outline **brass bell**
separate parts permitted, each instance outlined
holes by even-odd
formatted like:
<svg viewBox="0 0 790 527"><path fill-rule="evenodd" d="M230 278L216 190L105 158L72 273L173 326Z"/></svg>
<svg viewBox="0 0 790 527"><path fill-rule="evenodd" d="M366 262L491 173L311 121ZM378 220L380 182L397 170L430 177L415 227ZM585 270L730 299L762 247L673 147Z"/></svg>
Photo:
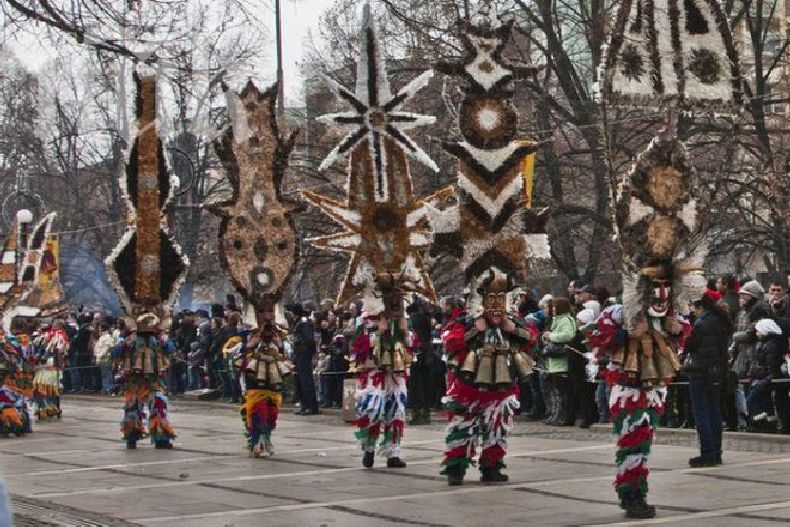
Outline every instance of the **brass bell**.
<svg viewBox="0 0 790 527"><path fill-rule="evenodd" d="M284 361L277 361L277 367L279 371L281 376L284 378L291 374L293 372L291 365Z"/></svg>
<svg viewBox="0 0 790 527"><path fill-rule="evenodd" d="M402 352L402 358L404 362L404 369L412 364L413 360L413 354L408 350L404 349Z"/></svg>
<svg viewBox="0 0 790 527"><path fill-rule="evenodd" d="M155 373L154 366L154 352L149 348L144 348L143 363L143 373L147 374L151 374Z"/></svg>
<svg viewBox="0 0 790 527"><path fill-rule="evenodd" d="M662 385L666 379L673 377L676 373L668 356L660 352L654 357L660 382Z"/></svg>
<svg viewBox="0 0 790 527"><path fill-rule="evenodd" d="M477 370L477 374L474 382L478 385L483 385L490 386L495 384L494 371L495 364L494 363L494 350L490 347L486 346L483 351L479 360L479 364Z"/></svg>
<svg viewBox="0 0 790 527"><path fill-rule="evenodd" d="M616 366L623 366L625 359L625 354L626 350L624 346L618 346L612 353L610 357L611 363Z"/></svg>
<svg viewBox="0 0 790 527"><path fill-rule="evenodd" d="M477 354L475 350L469 350L466 355L464 360L461 366L460 371L468 374L475 375L477 371L478 362L477 358Z"/></svg>
<svg viewBox="0 0 790 527"><path fill-rule="evenodd" d="M497 350L495 357L495 383L498 389L507 389L511 386L513 382L508 363L508 352L505 350Z"/></svg>
<svg viewBox="0 0 790 527"><path fill-rule="evenodd" d="M658 379L658 373L655 366L654 360L655 352L654 354L653 338L650 334L646 334L640 337L641 351L640 364L641 374L640 378L642 382L646 387L650 387L654 385Z"/></svg>
<svg viewBox="0 0 790 527"><path fill-rule="evenodd" d="M280 374L275 361L271 361L266 364L266 367L268 371L268 381L270 386L277 386L281 384L283 380Z"/></svg>
<svg viewBox="0 0 790 527"><path fill-rule="evenodd" d="M638 347L639 341L635 339L631 339L629 342L629 349L623 367L627 375L632 378L636 378L639 368L638 360L639 356L639 352Z"/></svg>
<svg viewBox="0 0 790 527"><path fill-rule="evenodd" d="M652 353L649 355L643 351L640 361L641 361L641 381L645 387L650 387L658 383L660 378L655 364L654 357Z"/></svg>
<svg viewBox="0 0 790 527"><path fill-rule="evenodd" d="M265 382L267 379L267 375L266 366L265 362L258 358L254 358L249 362L247 368L255 372L255 378L260 381Z"/></svg>
<svg viewBox="0 0 790 527"><path fill-rule="evenodd" d="M382 369L392 368L393 364L393 352L390 350L381 350L379 364Z"/></svg>
<svg viewBox="0 0 790 527"><path fill-rule="evenodd" d="M144 367L144 353L143 349L138 349L134 355L134 361L132 365L132 370L137 371L142 371Z"/></svg>
<svg viewBox="0 0 790 527"><path fill-rule="evenodd" d="M519 376L523 378L531 374L533 371L535 363L533 359L528 355L523 352L520 351L513 353L512 358Z"/></svg>
<svg viewBox="0 0 790 527"><path fill-rule="evenodd" d="M392 371L397 372L401 372L405 371L406 367L403 355L403 350L398 349L392 352Z"/></svg>
<svg viewBox="0 0 790 527"><path fill-rule="evenodd" d="M677 356L676 350L666 338L663 334L657 333L655 336L659 349L659 354L665 357L670 363L672 368L672 372L671 376L681 368L681 364Z"/></svg>

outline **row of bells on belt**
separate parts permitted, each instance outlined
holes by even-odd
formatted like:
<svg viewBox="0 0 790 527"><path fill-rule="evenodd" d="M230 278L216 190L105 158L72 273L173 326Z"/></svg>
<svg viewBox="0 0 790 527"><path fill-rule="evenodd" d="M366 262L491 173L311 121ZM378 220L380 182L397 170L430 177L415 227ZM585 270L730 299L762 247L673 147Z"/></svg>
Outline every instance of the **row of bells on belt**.
<svg viewBox="0 0 790 527"><path fill-rule="evenodd" d="M128 372L140 372L144 374L157 374L166 370L169 365L169 360L161 353L157 353L154 349L146 347L142 347L135 350L133 354L127 356L124 360L123 369Z"/></svg>
<svg viewBox="0 0 790 527"><path fill-rule="evenodd" d="M612 354L610 359L613 364L621 367L629 378L634 381L640 381L643 386L648 387L664 384L666 379L672 378L680 370L681 365L677 355L664 336L656 333L628 339L627 345L618 347Z"/></svg>
<svg viewBox="0 0 790 527"><path fill-rule="evenodd" d="M461 377L482 388L497 390L505 390L511 387L514 379L511 370L511 361L518 375L523 378L532 373L534 366L534 360L525 353L520 351L514 351L507 347L496 347L492 345L486 345L482 348L468 352L461 366L460 371Z"/></svg>
<svg viewBox="0 0 790 527"><path fill-rule="evenodd" d="M293 370L287 362L278 359L274 355L268 354L257 354L247 363L246 370L254 372L255 379L261 382L267 383L272 386L276 386L282 384L287 376L291 374Z"/></svg>
<svg viewBox="0 0 790 527"><path fill-rule="evenodd" d="M404 372L411 363L411 354L404 349L400 348L394 349L383 349L378 352L377 360L378 366L382 369L395 372Z"/></svg>

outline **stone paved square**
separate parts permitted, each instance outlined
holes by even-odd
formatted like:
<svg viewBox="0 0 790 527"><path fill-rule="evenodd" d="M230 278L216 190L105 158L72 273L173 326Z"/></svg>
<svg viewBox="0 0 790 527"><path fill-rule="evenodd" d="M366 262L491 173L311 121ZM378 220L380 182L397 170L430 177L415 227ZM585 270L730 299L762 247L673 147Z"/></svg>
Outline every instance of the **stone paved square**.
<svg viewBox="0 0 790 527"><path fill-rule="evenodd" d="M298 417L284 409L274 437L278 453L271 459L246 458L240 421L233 405L173 400L171 417L179 435L175 449L161 452L142 442L136 451L125 450L119 436L120 398L65 397L63 422L36 424L34 435L22 441L11 439L0 441L0 465L13 498L17 525L46 525L313 526L470 526L504 524L572 526L654 524L683 525L772 525L790 521L790 498L787 494L790 455L727 450L723 467L689 470L686 461L697 452L687 444L657 444L651 459L651 501L659 510L655 520L625 522L612 487L614 450L611 438L603 433L519 421L507 459L510 483L492 486L479 484L475 470L469 470L465 486L450 488L438 471L443 444L443 425L435 415L431 426L407 427L403 455L409 466L402 470L386 469L381 459L372 470L363 470L351 430L334 411L314 417ZM771 444L759 448L770 452Z"/></svg>

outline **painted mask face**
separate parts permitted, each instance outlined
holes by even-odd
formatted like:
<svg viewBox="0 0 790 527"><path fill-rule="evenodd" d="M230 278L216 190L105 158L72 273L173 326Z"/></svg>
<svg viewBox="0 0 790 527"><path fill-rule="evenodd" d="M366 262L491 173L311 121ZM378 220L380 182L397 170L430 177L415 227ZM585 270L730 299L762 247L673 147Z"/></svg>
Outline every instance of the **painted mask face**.
<svg viewBox="0 0 790 527"><path fill-rule="evenodd" d="M670 303L671 288L668 280L656 279L653 282L653 293L651 297L651 303L648 309L648 314L653 317L665 317L669 309Z"/></svg>
<svg viewBox="0 0 790 527"><path fill-rule="evenodd" d="M498 277L486 284L481 292L484 315L489 322L494 325L500 325L506 314L508 285L506 279Z"/></svg>
<svg viewBox="0 0 790 527"><path fill-rule="evenodd" d="M491 291L486 293L484 300L484 311L487 317L492 318L501 318L504 314L506 310L506 294L503 292L497 292Z"/></svg>

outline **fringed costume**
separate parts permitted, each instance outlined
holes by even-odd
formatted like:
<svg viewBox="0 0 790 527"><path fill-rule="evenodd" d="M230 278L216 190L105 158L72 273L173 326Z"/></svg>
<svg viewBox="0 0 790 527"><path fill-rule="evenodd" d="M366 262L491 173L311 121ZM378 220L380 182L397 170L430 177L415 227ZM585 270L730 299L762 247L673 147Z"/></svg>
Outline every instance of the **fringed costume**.
<svg viewBox="0 0 790 527"><path fill-rule="evenodd" d="M322 171L342 157L349 157L345 201L341 202L306 190L302 191L302 197L343 227L343 231L309 240L317 247L350 253L349 267L337 297L338 305L361 293L369 322L378 321L371 329L372 333L360 335L355 343L359 380L356 423L364 452L363 467L373 466L377 440L390 468L404 467L405 463L399 458L406 402L406 371L410 357L403 302L403 292L414 292L434 302L437 297L421 255L433 241L432 224L438 205L450 195L446 190L420 200L414 193L407 154L437 172L437 164L404 132L418 126L434 123L434 117L403 111L403 107L428 83L433 74L430 69L408 83L396 94L391 91L374 21L367 4L364 8L357 73L356 89L352 91L327 78L332 93L351 106L350 111L322 116L318 120L349 129L347 137L331 151L319 167Z"/></svg>
<svg viewBox="0 0 790 527"><path fill-rule="evenodd" d="M18 391L28 400L32 400L34 392L33 386L35 374L36 353L36 349L30 336L24 333L17 335L17 338L19 355L18 360L18 366L16 377L16 386Z"/></svg>
<svg viewBox="0 0 790 527"><path fill-rule="evenodd" d="M167 399L164 375L170 364L171 350L162 343L158 326L159 319L150 313L138 318L136 331L128 339L113 350L114 360L123 373L124 381L124 415L121 424L121 433L128 449L135 449L138 441L149 436L152 444L157 448L172 448L171 442L176 436L167 416ZM149 412L146 416L146 405Z"/></svg>
<svg viewBox="0 0 790 527"><path fill-rule="evenodd" d="M36 369L33 381L33 404L36 416L39 421L59 418L63 415L60 406L60 382L62 375L62 369L65 363L65 357L68 347L68 336L60 326L46 331L39 338L36 344L37 352Z"/></svg>
<svg viewBox="0 0 790 527"><path fill-rule="evenodd" d="M20 436L31 431L31 424L26 402L22 393L17 390L14 381L14 377L18 367L17 361L18 353L9 340L6 340L3 335L2 349L0 349L0 436L6 437L12 434Z"/></svg>
<svg viewBox="0 0 790 527"><path fill-rule="evenodd" d="M505 298L508 287L505 277L495 277L493 273L482 283L480 293L483 298L484 314L468 327L459 319L445 327L443 339L448 355L448 390L443 400L449 420L442 474L447 476L449 485L461 485L468 466L476 463L477 448L480 447L479 466L482 482L508 481L508 477L500 472L506 466L503 460L507 449L507 439L513 428L516 414L520 406L518 380L525 380L532 372L534 362L527 352L536 335L506 314Z"/></svg>
<svg viewBox="0 0 790 527"><path fill-rule="evenodd" d="M689 313L691 302L702 297L706 283L701 271L707 253L706 228L695 191L703 187L696 178L684 144L677 138L675 116L681 111L689 113L733 114L743 102L738 58L729 23L718 2L711 0L688 0L681 4L663 0L648 3L632 0L620 1L609 40L603 50L598 84L600 99L604 104L634 108L669 110L667 126L637 157L635 163L614 191L616 237L623 250L623 284L622 329L612 332L612 317L602 317L593 344L611 357L606 377L611 387L610 407L618 440L616 488L627 517L641 519L655 516L655 508L647 504L647 461L658 416L663 412L667 385L680 367L677 355L688 329L683 317Z"/></svg>
<svg viewBox="0 0 790 527"><path fill-rule="evenodd" d="M176 437L167 415L167 402L164 374L170 363L171 343L163 344L161 337L163 332L158 315L174 304L187 272L189 262L169 232L166 212L175 192L162 141L158 133L156 77L148 66L138 64L133 77L136 89L136 131L126 157L126 167L120 182L127 203L128 223L123 236L105 262L110 279L128 316L136 318L137 328L125 342L113 350L114 363L124 374L124 415L120 428L128 449L134 449L140 439L149 436L156 448L172 448L172 439ZM148 411L146 428L146 404Z"/></svg>
<svg viewBox="0 0 790 527"><path fill-rule="evenodd" d="M249 337L246 352L241 354L234 360L234 364L242 373L245 388L243 404L240 411L247 441L250 457L273 456L275 451L271 436L275 428L282 401L281 387L285 379L292 373L293 369L281 352L281 336L272 322L266 320L255 333Z"/></svg>
<svg viewBox="0 0 790 527"><path fill-rule="evenodd" d="M21 393L10 388L3 383L0 387L0 436L6 437L12 434L20 436L31 431L31 423L25 400Z"/></svg>
<svg viewBox="0 0 790 527"><path fill-rule="evenodd" d="M408 348L407 335L399 328L394 327L394 321L385 329L379 329L371 335L364 333L359 335L353 343L352 351L357 368L356 419L351 423L359 429L355 435L365 455L365 466L372 466L377 444L379 454L388 459L388 466L395 467L399 465L400 457L400 446L404 431L407 399L407 368L411 361L412 356Z"/></svg>

